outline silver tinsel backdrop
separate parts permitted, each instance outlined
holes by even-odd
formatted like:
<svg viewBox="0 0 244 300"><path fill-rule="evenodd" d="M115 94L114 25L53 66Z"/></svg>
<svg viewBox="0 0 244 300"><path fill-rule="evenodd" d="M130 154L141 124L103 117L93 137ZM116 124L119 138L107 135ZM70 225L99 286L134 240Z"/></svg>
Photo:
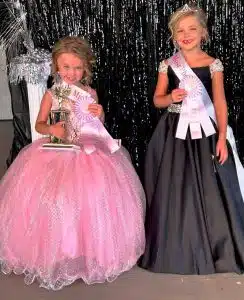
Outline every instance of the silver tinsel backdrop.
<svg viewBox="0 0 244 300"><path fill-rule="evenodd" d="M54 43L61 37L68 35L78 35L86 37L90 42L97 57L97 63L94 73L93 85L97 90L107 116L106 125L113 136L117 138L122 138L123 143L132 155L134 164L141 175L146 146L160 115L152 106L152 97L156 82L159 61L172 55L173 51L172 44L169 40L169 32L167 26L170 14L187 1L175 0L73 0L23 0L27 15L28 27L31 31L35 47L51 50ZM238 146L242 159L244 158L244 110L243 106L244 84L244 0L203 0L197 2L207 13L209 21L209 28L210 40L204 47L210 54L221 59L225 67L225 81L226 92L229 108L229 118L237 139Z"/></svg>

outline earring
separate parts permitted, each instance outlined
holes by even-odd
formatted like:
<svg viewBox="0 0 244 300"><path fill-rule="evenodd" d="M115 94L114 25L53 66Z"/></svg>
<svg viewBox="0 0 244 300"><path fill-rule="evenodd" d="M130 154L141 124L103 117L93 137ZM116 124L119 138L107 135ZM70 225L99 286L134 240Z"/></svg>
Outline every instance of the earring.
<svg viewBox="0 0 244 300"><path fill-rule="evenodd" d="M206 37L202 37L201 42L201 48L206 46L208 41L207 41Z"/></svg>

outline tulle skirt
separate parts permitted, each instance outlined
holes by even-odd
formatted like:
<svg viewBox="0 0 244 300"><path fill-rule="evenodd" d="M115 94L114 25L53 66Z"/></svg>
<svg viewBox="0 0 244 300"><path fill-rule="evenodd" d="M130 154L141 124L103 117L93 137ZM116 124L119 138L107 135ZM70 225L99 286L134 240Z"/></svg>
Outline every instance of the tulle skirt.
<svg viewBox="0 0 244 300"><path fill-rule="evenodd" d="M98 149L89 156L82 151L44 150L40 148L44 140L38 140L22 150L2 180L0 186L0 256L2 273L9 273L24 274L26 283L30 285L36 278L42 287L49 289L58 290L80 278L88 284L114 280L119 274L132 268L144 251L144 231L143 208L145 201L144 192L125 149L121 149L112 155Z"/></svg>

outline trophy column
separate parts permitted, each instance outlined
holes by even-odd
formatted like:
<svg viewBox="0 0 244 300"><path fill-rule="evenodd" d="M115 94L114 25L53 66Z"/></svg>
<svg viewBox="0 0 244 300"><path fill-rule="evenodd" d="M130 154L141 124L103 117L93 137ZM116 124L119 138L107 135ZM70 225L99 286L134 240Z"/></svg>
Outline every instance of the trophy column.
<svg viewBox="0 0 244 300"><path fill-rule="evenodd" d="M50 115L50 124L52 125L57 123L61 121L67 122L67 118L69 113L68 111L61 108L56 110L51 110ZM64 144L66 143L65 140L63 140L54 136L50 136L50 141L51 143L60 144Z"/></svg>

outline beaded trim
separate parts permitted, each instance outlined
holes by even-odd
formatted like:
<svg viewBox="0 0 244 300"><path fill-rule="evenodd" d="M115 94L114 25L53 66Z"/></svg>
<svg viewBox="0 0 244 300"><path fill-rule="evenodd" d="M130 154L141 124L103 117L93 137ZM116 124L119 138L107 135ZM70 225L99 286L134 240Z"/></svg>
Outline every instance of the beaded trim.
<svg viewBox="0 0 244 300"><path fill-rule="evenodd" d="M166 61L164 59L161 63L160 61L159 68L159 72L166 73L167 73L168 69L168 65L164 62Z"/></svg>
<svg viewBox="0 0 244 300"><path fill-rule="evenodd" d="M213 73L216 72L223 72L224 70L223 64L222 63L219 59L215 59L213 63L211 65L210 63L210 68L211 78L213 77Z"/></svg>
<svg viewBox="0 0 244 300"><path fill-rule="evenodd" d="M181 111L181 104L172 104L168 106L167 110L172 113L180 113Z"/></svg>

